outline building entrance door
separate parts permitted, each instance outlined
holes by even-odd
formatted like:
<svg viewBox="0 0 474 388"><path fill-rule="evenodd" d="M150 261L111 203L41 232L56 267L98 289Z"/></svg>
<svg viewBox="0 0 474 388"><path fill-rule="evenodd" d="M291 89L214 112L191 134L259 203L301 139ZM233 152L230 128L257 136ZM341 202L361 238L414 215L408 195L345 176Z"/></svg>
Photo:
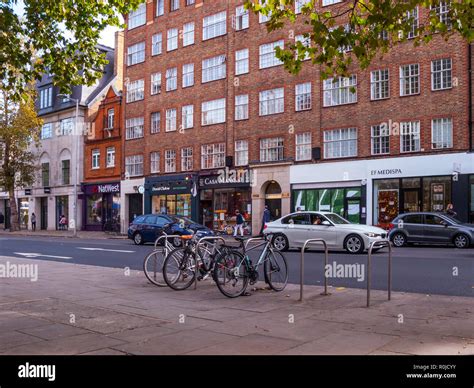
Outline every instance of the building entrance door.
<svg viewBox="0 0 474 388"><path fill-rule="evenodd" d="M281 203L282 193L280 185L276 181L272 181L267 187L265 193L265 205L269 208L272 221L277 219L282 216L281 211L281 207L282 207Z"/></svg>
<svg viewBox="0 0 474 388"><path fill-rule="evenodd" d="M48 226L48 198L43 196L40 200L40 218L40 229L43 230L47 230Z"/></svg>

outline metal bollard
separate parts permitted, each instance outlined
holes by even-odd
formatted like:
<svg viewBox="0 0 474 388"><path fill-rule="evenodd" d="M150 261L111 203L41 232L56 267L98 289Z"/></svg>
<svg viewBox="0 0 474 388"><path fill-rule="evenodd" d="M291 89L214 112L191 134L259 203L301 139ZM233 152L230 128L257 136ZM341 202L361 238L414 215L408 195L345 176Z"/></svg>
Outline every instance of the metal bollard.
<svg viewBox="0 0 474 388"><path fill-rule="evenodd" d="M366 274L367 278L367 307L370 307L371 276L372 254L374 246L381 247L389 247L388 266L388 277L387 281L388 295L388 300L391 300L392 271L392 245L390 241L381 241L379 242L373 242L369 245Z"/></svg>
<svg viewBox="0 0 474 388"><path fill-rule="evenodd" d="M328 249L326 241L323 239L309 239L305 241L305 242L302 248L301 253L300 276L300 296L299 301L303 300L304 275L304 257L306 248L308 244L318 242L323 244L325 252L325 256L324 273L328 264ZM325 296L330 295L327 290L328 284L328 279L324 274L324 292L320 294Z"/></svg>

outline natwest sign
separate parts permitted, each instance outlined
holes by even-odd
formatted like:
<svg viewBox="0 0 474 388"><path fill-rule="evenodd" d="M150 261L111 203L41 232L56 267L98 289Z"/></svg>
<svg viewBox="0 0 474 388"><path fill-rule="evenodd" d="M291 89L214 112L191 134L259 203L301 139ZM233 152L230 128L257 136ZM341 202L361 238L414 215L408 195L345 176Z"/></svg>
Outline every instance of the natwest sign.
<svg viewBox="0 0 474 388"><path fill-rule="evenodd" d="M116 193L120 193L120 182L114 182L112 183L97 184L89 185L85 185L84 188L84 192L87 194L101 194Z"/></svg>

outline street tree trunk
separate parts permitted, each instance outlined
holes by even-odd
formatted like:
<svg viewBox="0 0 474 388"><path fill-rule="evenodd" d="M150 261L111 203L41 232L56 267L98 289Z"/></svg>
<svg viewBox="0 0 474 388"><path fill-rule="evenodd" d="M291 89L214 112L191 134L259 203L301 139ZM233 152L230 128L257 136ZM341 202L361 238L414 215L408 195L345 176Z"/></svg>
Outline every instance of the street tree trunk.
<svg viewBox="0 0 474 388"><path fill-rule="evenodd" d="M11 232L20 230L19 220L18 213L17 204L15 196L14 190L10 190L9 192L10 204L10 230Z"/></svg>

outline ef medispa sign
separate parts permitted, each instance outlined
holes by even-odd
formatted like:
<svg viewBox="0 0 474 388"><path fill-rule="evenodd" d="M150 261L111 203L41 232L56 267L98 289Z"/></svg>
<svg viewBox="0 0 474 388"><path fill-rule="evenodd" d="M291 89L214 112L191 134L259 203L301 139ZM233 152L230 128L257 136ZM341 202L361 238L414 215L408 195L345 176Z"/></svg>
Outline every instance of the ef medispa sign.
<svg viewBox="0 0 474 388"><path fill-rule="evenodd" d="M84 186L84 190L85 194L101 194L116 193L120 193L120 182L112 182L114 183L94 184L90 185L86 185Z"/></svg>

